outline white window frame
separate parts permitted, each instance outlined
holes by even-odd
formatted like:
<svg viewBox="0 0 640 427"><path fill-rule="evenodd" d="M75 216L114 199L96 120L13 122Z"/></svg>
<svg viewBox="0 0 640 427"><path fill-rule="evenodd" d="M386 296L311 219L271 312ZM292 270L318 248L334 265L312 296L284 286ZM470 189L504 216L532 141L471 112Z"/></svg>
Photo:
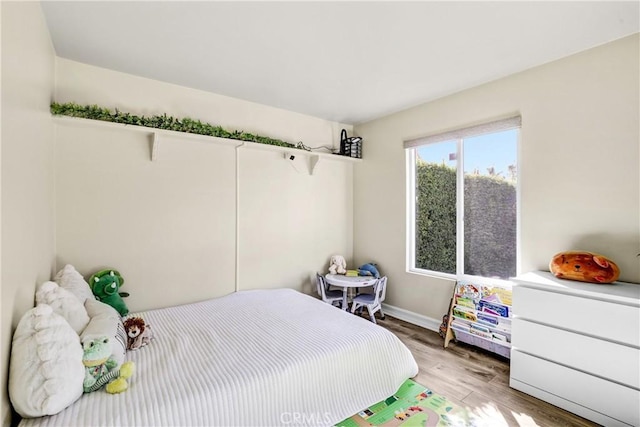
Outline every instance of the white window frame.
<svg viewBox="0 0 640 427"><path fill-rule="evenodd" d="M407 224L406 231L406 272L415 274L453 280L474 277L464 274L464 186L459 184L464 182L464 139L491 133L514 129L518 129L516 143L518 172L520 171L521 145L521 119L519 115L505 119L491 122L405 141L407 180L406 185L407 194L406 201ZM416 151L418 147L430 144L455 140L457 152L456 163L456 274L423 269L415 267L415 231L416 219L415 215L416 201ZM520 232L521 228L521 180L519 175L516 184L516 274L520 274L521 268Z"/></svg>

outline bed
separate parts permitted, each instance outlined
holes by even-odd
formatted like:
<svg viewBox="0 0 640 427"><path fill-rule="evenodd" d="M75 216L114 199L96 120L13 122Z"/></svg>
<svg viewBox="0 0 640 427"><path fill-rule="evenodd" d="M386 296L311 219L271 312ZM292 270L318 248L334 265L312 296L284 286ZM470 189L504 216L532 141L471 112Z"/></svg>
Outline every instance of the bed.
<svg viewBox="0 0 640 427"><path fill-rule="evenodd" d="M155 337L151 344L136 351L127 352L127 359L136 362L136 372L130 380L130 389L123 393L111 396L102 390L85 395L57 415L20 421L22 427L86 425L114 426L211 425L238 426L305 425L332 425L393 394L404 380L417 374L418 368L409 350L394 334L379 326L291 289L243 291L202 302L139 313L153 329Z"/></svg>

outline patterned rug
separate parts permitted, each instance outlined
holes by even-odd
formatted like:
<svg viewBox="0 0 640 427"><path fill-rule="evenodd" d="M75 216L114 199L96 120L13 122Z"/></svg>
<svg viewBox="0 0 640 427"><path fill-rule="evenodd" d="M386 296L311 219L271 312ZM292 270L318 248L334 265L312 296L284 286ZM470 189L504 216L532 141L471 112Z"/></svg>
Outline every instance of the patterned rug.
<svg viewBox="0 0 640 427"><path fill-rule="evenodd" d="M435 394L427 388L409 379L400 386L394 395L338 423L336 427L381 426L425 427L448 426L470 426L474 424L467 410L450 402L443 396Z"/></svg>

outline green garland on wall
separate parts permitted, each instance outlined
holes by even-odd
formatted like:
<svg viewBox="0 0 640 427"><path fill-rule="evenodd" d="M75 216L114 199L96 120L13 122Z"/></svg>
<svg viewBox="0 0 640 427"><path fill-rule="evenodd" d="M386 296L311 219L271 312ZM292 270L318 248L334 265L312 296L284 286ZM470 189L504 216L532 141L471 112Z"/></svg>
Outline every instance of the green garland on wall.
<svg viewBox="0 0 640 427"><path fill-rule="evenodd" d="M241 131L228 131L221 127L188 118L178 119L168 115L138 116L126 112L122 112L117 109L114 111L94 105L88 105L82 106L75 103L66 103L62 104L53 102L50 109L53 115L61 115L117 123L196 134L244 141L291 148L304 149L304 145L301 141L296 145L280 140Z"/></svg>

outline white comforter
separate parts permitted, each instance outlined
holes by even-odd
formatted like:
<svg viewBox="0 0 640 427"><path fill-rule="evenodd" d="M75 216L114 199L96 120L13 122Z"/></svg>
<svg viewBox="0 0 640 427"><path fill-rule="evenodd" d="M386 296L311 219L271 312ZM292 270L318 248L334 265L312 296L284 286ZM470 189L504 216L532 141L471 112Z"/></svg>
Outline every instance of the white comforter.
<svg viewBox="0 0 640 427"><path fill-rule="evenodd" d="M396 336L381 327L290 289L240 291L220 299L140 313L154 330L155 338L149 346L127 354L127 358L135 362L137 371L130 380L130 389L118 395L110 395L102 390L84 396L56 416L22 421L21 426L43 426L98 425L102 426L219 425L224 426L331 425L393 394L405 379L416 375L418 368L410 352Z"/></svg>

